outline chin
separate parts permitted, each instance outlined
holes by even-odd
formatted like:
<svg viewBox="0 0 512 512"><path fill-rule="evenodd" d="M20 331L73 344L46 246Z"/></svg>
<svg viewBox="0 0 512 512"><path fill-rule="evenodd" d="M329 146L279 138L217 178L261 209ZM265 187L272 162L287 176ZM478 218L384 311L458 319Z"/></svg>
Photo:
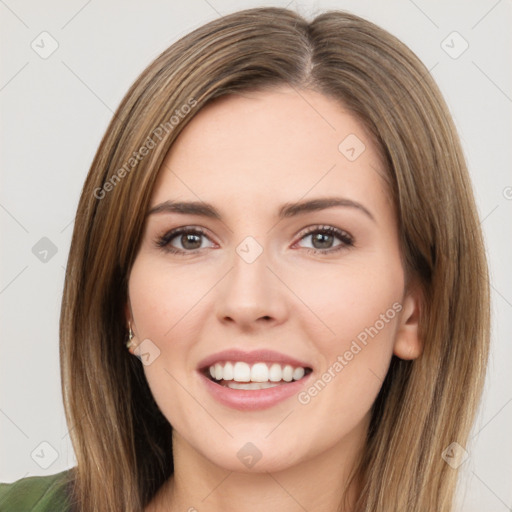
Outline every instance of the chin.
<svg viewBox="0 0 512 512"><path fill-rule="evenodd" d="M214 465L222 469L233 472L253 474L283 471L299 463L307 458L307 454L298 452L300 446L285 446L281 443L272 442L264 439L264 434L258 440L250 441L250 437L238 437L228 440L218 441L218 449L212 451L212 446L196 447L197 451Z"/></svg>

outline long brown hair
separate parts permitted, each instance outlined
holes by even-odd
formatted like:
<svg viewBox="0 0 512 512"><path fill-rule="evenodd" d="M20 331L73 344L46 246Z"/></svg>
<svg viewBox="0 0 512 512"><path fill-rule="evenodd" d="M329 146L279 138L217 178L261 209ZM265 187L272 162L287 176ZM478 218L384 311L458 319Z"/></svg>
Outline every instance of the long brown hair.
<svg viewBox="0 0 512 512"><path fill-rule="evenodd" d="M310 22L289 9L261 8L241 11L212 21L177 41L144 70L121 102L103 138L84 185L77 212L65 281L60 328L61 376L65 410L77 462L71 487L76 509L86 512L113 510L141 511L173 472L172 429L152 398L141 364L125 349L127 281L137 251L153 186L163 160L179 133L201 108L216 97L284 85L315 90L341 103L367 127L384 158L400 228L402 252L407 275L419 281L424 299L420 325L424 353L414 362L394 358L374 407L367 442L358 471L362 484L357 511L450 511L458 472L443 461L442 451L453 442L466 444L483 385L489 342L489 282L482 236L465 161L449 111L427 69L402 42L370 22L339 10L322 13Z"/></svg>

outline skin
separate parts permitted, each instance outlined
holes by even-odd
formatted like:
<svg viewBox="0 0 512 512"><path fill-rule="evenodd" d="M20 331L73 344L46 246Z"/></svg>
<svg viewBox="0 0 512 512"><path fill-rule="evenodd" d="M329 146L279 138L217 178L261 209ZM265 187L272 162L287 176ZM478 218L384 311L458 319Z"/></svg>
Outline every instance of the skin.
<svg viewBox="0 0 512 512"><path fill-rule="evenodd" d="M180 135L167 156L154 188L150 208L169 200L210 202L221 212L222 221L197 215L164 212L148 215L141 246L129 277L129 301L125 313L135 333L135 345L148 338L161 352L144 370L155 400L174 429L175 472L145 510L200 510L336 511L349 474L363 448L372 407L393 354L408 360L420 356L421 346L418 336L419 295L407 289L400 256L397 218L383 177L384 168L374 145L360 122L333 100L315 92L282 87L274 90L221 98L201 110ZM200 359L228 348L271 349L308 362L313 369L310 384L330 370L333 379L307 403L301 403L296 395L264 411L237 411L219 403L209 394L196 371ZM373 218L354 206L333 207L279 220L276 213L285 202L339 196L361 204ZM332 366L363 330L376 323L396 303L402 309L337 373ZM179 235L170 244L190 254L176 255L159 248L154 242L172 229L184 226L202 227L207 233L190 244ZM335 236L327 238L323 245L304 232L307 227L335 226L351 235L354 245L347 246ZM253 263L247 263L235 250L248 235L255 239L263 251ZM352 162L337 147L351 133L365 144L365 150ZM244 466L236 455L247 442L252 442L263 456L251 469ZM347 495L349 503L354 500L355 486ZM324 253L312 254L311 248L324 249Z"/></svg>

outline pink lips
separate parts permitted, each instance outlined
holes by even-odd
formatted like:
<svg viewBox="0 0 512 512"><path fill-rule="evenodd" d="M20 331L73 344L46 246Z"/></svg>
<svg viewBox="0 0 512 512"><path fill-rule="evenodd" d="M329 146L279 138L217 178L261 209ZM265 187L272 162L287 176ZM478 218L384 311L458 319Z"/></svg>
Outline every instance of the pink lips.
<svg viewBox="0 0 512 512"><path fill-rule="evenodd" d="M307 374L300 380L278 385L267 389L252 390L234 389L220 385L209 378L205 370L216 363L241 361L250 364L260 362L278 363L284 365L290 365L294 367L312 368L309 364L283 354L269 350L259 350L248 352L235 349L215 353L200 361L198 365L198 373L201 381L215 400L228 407L244 411L257 410L269 408L299 393L308 383L312 374Z"/></svg>
<svg viewBox="0 0 512 512"><path fill-rule="evenodd" d="M280 353L270 350L258 350L249 352L245 352L237 349L232 349L219 352L204 359L198 364L198 369L204 369L219 362L236 361L245 362L249 364L260 362L269 362L273 363L288 364L294 367L302 367L307 368L311 366L304 362Z"/></svg>

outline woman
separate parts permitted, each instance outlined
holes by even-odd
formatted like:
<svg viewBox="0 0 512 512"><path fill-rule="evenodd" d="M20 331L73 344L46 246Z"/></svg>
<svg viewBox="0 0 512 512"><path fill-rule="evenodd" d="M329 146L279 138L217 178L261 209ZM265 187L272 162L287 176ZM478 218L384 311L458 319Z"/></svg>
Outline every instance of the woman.
<svg viewBox="0 0 512 512"><path fill-rule="evenodd" d="M417 57L393 36L357 16L332 10L309 22L287 9L263 8L238 12L206 24L172 45L141 74L122 102L98 150L82 192L69 256L61 316L62 390L78 466L50 477L31 477L2 488L6 511L40 502L34 510L192 510L450 511L459 465L481 392L488 350L489 326L488 278L482 238L467 170L453 123L437 87Z"/></svg>

